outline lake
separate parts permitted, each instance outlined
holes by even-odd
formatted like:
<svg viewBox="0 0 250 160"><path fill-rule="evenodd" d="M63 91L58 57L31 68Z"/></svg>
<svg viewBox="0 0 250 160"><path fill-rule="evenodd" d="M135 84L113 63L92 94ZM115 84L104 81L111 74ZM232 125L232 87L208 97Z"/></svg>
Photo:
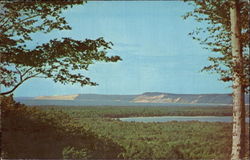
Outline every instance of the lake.
<svg viewBox="0 0 250 160"><path fill-rule="evenodd" d="M147 106L151 107L156 106L165 106L188 107L188 106L191 107L197 106L204 107L212 106L210 107L227 106L232 106L229 104L215 104L217 103L211 104L192 104L172 103L136 103L128 101L123 101L103 100L97 100L99 101L93 100L43 100L25 99L15 98L16 101L29 106L52 106L50 105L57 106Z"/></svg>
<svg viewBox="0 0 250 160"><path fill-rule="evenodd" d="M161 122L178 121L193 121L210 122L232 122L232 117L230 116L156 116L154 117L134 117L122 118L118 118L119 120L129 122ZM249 122L249 118L246 118L246 122L250 123Z"/></svg>

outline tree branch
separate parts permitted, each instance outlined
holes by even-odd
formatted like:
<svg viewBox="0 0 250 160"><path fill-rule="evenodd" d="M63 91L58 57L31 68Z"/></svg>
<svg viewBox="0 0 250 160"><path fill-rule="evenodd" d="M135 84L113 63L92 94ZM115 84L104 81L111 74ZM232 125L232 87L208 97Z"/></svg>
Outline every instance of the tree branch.
<svg viewBox="0 0 250 160"><path fill-rule="evenodd" d="M17 88L25 81L22 81L20 82L10 90L2 93L0 93L0 95L6 95L11 93L17 89L15 88Z"/></svg>
<svg viewBox="0 0 250 160"><path fill-rule="evenodd" d="M17 71L19 75L20 81L23 81L23 77L21 72L16 66L15 68Z"/></svg>
<svg viewBox="0 0 250 160"><path fill-rule="evenodd" d="M16 83L18 84L11 89L11 90L4 92L0 93L0 95L7 95L13 92L22 84L27 80L31 78L33 78L40 74L41 73L37 73L37 74L32 75L23 79L23 80L18 83Z"/></svg>
<svg viewBox="0 0 250 160"><path fill-rule="evenodd" d="M24 21L34 18L40 15L43 15L41 14L37 14L23 19L21 19L16 23L14 24L20 24L24 23ZM2 33L4 33L13 27L15 25L13 25L9 27L4 29ZM1 27L3 26L2 24Z"/></svg>
<svg viewBox="0 0 250 160"><path fill-rule="evenodd" d="M1 24L3 25L0 25L0 28L4 28L2 27L8 22L10 18L6 18L8 19L6 21ZM7 17L4 17L4 18L0 20L0 22L5 21L3 20Z"/></svg>
<svg viewBox="0 0 250 160"><path fill-rule="evenodd" d="M34 68L35 67L31 67L25 71L22 75L23 78L28 72Z"/></svg>

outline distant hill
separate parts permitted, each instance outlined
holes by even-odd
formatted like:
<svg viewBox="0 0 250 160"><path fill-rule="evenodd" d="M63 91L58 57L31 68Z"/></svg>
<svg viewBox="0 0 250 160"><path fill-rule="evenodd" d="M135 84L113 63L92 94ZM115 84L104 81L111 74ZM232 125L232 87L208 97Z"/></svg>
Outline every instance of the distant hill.
<svg viewBox="0 0 250 160"><path fill-rule="evenodd" d="M196 103L203 104L209 104L213 103L218 104L232 104L232 96L229 94L174 94L168 93L150 92L146 92L145 94L139 95L134 99L132 101L136 103L174 103L193 104L198 104Z"/></svg>
<svg viewBox="0 0 250 160"><path fill-rule="evenodd" d="M44 96L34 97L32 98L30 97L26 99L25 97L16 97L15 99L20 101L29 100L29 101L34 100L32 101L38 100L42 101L47 100L47 101L51 100L58 101L62 101L62 100L66 103L70 102L69 101L73 102L77 102L82 105L118 105L137 105L158 104L162 105L167 104L219 104L232 104L232 98L231 94L177 94L157 92L147 92L142 94L136 95L116 95L94 94L81 94L54 96ZM246 104L249 104L249 96L246 96Z"/></svg>

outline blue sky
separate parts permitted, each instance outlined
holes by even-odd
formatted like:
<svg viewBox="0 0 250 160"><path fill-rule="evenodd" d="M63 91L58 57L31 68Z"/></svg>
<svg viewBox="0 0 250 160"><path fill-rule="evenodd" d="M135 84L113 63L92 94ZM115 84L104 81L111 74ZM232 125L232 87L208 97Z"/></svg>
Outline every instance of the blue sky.
<svg viewBox="0 0 250 160"><path fill-rule="evenodd" d="M62 13L73 28L69 31L54 31L48 35L40 34L34 35L35 40L33 44L47 42L50 38L71 37L77 39L84 39L86 38L95 39L102 36L106 40L114 43L113 49L109 51L109 55L118 55L122 57L123 61L116 63L99 63L92 65L86 74L94 81L98 83L98 86L87 86L81 87L78 85L63 85L59 83L55 83L49 79L33 79L26 82L14 92L15 96L62 95L84 93L117 94L139 94L145 92L191 93L227 93L231 92L229 84L218 81L218 75L200 72L203 66L209 64L207 57L211 54L190 37L188 34L198 26L203 25L196 22L191 19L187 20L183 20L181 16L193 8L186 3L175 1L129 1L131 2L117 1L100 2L94 1L81 6L76 6Z"/></svg>

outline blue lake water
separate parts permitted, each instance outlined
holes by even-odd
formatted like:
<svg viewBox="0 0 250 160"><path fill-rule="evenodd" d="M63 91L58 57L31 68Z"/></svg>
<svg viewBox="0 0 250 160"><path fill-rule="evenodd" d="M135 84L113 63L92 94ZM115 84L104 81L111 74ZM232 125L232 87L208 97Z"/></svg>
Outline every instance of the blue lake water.
<svg viewBox="0 0 250 160"><path fill-rule="evenodd" d="M43 100L25 99L17 99L15 100L26 105L31 106L35 106L39 105L44 106L52 106L50 105L57 106L175 106L179 107L188 106L192 107L197 106L209 106L213 107L222 106L232 106L229 104L190 104L172 103L135 103L127 101L120 101L102 100L95 101L91 100Z"/></svg>
<svg viewBox="0 0 250 160"><path fill-rule="evenodd" d="M123 118L119 118L119 120L129 122L161 122L178 121L192 121L209 122L232 122L232 117L230 116L157 116L155 117L133 117ZM249 123L249 118L246 118L246 122Z"/></svg>

